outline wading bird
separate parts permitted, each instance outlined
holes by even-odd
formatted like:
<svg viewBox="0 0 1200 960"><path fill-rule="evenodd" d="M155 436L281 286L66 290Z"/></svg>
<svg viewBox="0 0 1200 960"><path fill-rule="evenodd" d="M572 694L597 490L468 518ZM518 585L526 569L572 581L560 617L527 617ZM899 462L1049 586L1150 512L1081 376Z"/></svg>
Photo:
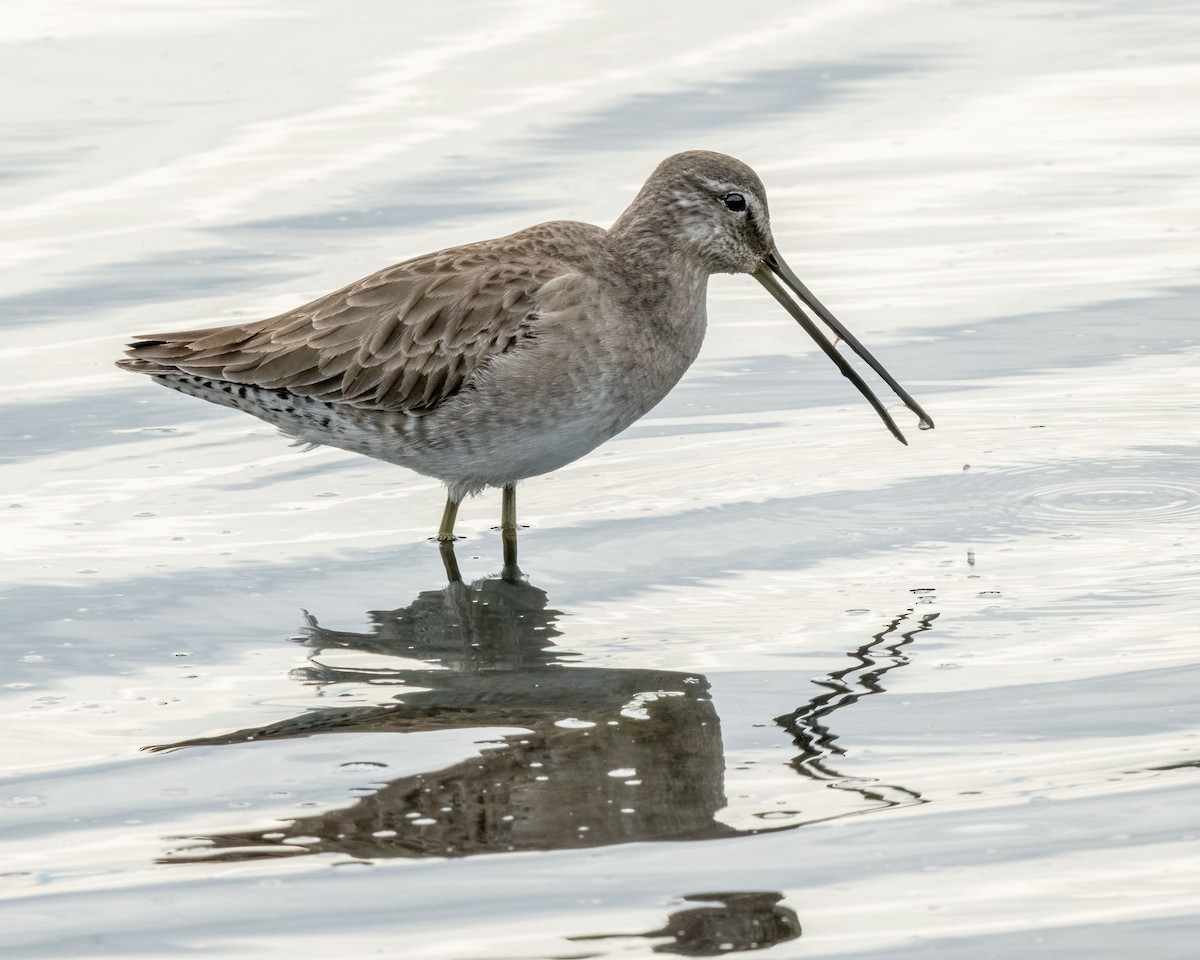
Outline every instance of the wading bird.
<svg viewBox="0 0 1200 960"><path fill-rule="evenodd" d="M118 365L190 395L249 413L308 443L332 445L410 468L444 482L448 496L437 539L450 543L460 501L490 486L503 489L501 527L507 567L516 557L515 484L577 460L642 417L666 395L696 358L706 329L706 280L714 273L751 273L795 318L863 394L899 441L907 442L885 407L813 320L822 321L884 380L929 429L931 418L793 274L773 243L764 186L753 170L733 157L691 150L662 161L611 229L566 220L543 223L505 237L454 247L396 264L295 309L262 321L137 337Z"/></svg>

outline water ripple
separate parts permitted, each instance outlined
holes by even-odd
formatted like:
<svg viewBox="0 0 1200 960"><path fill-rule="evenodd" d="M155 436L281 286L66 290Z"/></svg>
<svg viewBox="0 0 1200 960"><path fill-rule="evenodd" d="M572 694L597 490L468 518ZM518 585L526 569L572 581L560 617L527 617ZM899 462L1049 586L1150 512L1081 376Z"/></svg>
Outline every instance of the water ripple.
<svg viewBox="0 0 1200 960"><path fill-rule="evenodd" d="M1129 460L1107 461L1082 461L1035 466L1027 469L999 470L974 477L976 497L1024 521L1066 532L1075 526L1146 526L1177 523L1200 516L1200 458L1152 456Z"/></svg>
<svg viewBox="0 0 1200 960"><path fill-rule="evenodd" d="M1167 478L1153 477L1113 478L1109 479L1077 480L1048 485L1028 494L1022 501L1023 511L1029 516L1057 522L1097 524L1138 523L1166 523L1200 513L1200 492L1195 485Z"/></svg>

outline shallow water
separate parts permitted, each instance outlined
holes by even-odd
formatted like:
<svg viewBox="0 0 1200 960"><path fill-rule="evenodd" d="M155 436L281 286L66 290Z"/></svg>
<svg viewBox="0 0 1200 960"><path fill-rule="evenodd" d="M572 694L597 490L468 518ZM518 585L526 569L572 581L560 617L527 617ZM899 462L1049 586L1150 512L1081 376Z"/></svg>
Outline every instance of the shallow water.
<svg viewBox="0 0 1200 960"><path fill-rule="evenodd" d="M1196 306L1200 141L1189 123L1200 19L1188 4L820 2L791 14L774 5L517 3L462 9L372 3L56 3L6 10L0 42L23 95L8 98L0 141L0 364L3 551L0 956L161 956L532 958L726 954L759 949L774 957L1191 957L1198 916L1200 510ZM110 367L129 333L272 314L404 256L561 216L609 223L659 158L700 146L748 160L768 183L778 243L799 273L930 411L939 426L896 445L849 386L748 277L713 280L708 344L695 368L657 411L589 457L520 490L522 583L501 582L496 495L464 504L458 558L469 584L447 585L431 535L442 505L436 483L335 450L293 450L260 422L162 390Z"/></svg>

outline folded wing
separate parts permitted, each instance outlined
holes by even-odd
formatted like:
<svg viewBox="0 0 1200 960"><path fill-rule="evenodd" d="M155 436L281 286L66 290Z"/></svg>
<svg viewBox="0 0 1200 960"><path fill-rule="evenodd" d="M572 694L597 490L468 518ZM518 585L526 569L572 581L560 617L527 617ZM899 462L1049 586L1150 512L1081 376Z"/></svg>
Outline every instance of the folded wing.
<svg viewBox="0 0 1200 960"><path fill-rule="evenodd" d="M282 388L296 395L367 409L416 412L431 409L462 389L472 375L497 355L536 335L538 292L548 283L575 269L549 255L542 244L509 244L515 237L446 250L394 265L298 308L265 320L208 329L140 336L129 346L122 368L148 374L177 372L268 389Z"/></svg>

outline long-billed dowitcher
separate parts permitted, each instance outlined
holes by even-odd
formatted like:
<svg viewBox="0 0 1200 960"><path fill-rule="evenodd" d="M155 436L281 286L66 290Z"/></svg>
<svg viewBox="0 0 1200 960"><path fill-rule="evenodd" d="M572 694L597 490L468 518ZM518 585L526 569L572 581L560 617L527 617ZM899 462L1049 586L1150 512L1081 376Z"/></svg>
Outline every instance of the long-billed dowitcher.
<svg viewBox="0 0 1200 960"><path fill-rule="evenodd" d="M904 437L878 398L802 308L801 303L853 349L929 428L930 417L794 275L774 246L763 183L747 164L717 153L693 150L664 159L610 229L565 220L543 223L501 238L454 247L393 265L303 306L263 321L137 337L119 365L187 394L251 413L303 441L340 447L404 466L442 481L449 492L437 539L451 542L459 502L489 486L503 488L502 525L507 555L515 559L515 484L573 462L638 420L664 397L696 358L706 328L706 280L713 273L750 273L782 304L858 388L901 443Z"/></svg>

